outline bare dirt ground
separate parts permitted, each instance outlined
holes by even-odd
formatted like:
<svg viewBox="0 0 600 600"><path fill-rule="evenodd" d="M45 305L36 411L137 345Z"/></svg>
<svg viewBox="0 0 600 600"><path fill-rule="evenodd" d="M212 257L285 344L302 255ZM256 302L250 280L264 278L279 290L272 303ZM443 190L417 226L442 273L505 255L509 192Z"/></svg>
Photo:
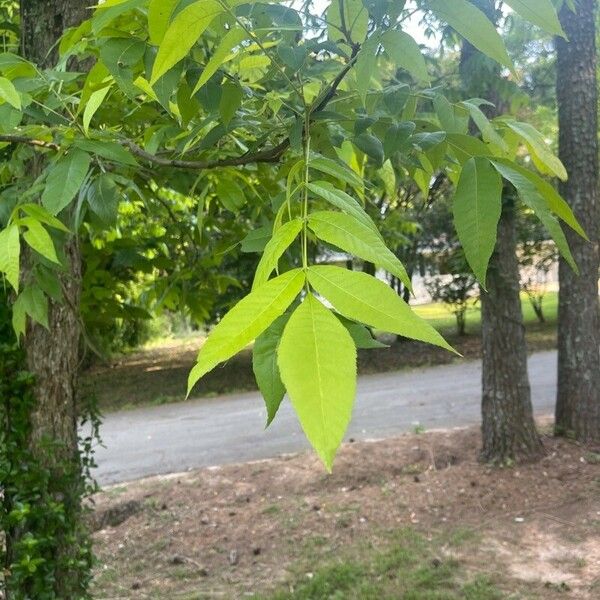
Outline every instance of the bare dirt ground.
<svg viewBox="0 0 600 600"><path fill-rule="evenodd" d="M332 475L328 475L312 453L150 479L107 489L94 498L99 529L95 535L98 563L95 587L96 598L243 598L277 589L291 589L325 563L361 560L391 544L399 532L414 532L427 541L422 557L430 567L451 561L460 567L461 577L486 576L502 596L459 595L476 600L483 597L597 600L600 596L600 454L567 441L544 437L546 455L540 463L496 470L478 463L479 432L473 429L407 435L392 440L347 444L340 453ZM317 596L340 599L351 596L342 594Z"/></svg>
<svg viewBox="0 0 600 600"><path fill-rule="evenodd" d="M174 340L158 347L141 350L115 359L108 364L99 364L87 370L83 378L87 389L96 395L101 410L106 412L148 404L160 404L184 400L189 371L193 365L202 342L202 338L194 338L185 341ZM481 357L480 335L474 334L460 337L449 333L446 338L465 358L459 359L453 354L436 347L413 341L402 341L394 343L388 348L359 351L359 372L363 374L388 372L408 368L445 364L459 360L470 360ZM206 375L194 390L194 395L209 397L239 391L252 391L256 389L251 363L251 352L248 348L222 366ZM554 323L543 324L531 323L527 325L527 346L530 352L552 349L556 347L556 331Z"/></svg>

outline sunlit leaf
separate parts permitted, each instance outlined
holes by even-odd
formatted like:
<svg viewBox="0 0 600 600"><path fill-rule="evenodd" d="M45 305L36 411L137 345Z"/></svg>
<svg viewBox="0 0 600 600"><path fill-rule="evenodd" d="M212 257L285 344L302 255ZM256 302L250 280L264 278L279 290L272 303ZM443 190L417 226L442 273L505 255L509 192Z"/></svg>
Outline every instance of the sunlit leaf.
<svg viewBox="0 0 600 600"><path fill-rule="evenodd" d="M392 288L384 282L368 274L332 266L313 266L308 269L308 280L312 287L333 305L336 310L347 318L386 331L409 338L429 343L449 350L453 350L440 334L426 321L417 315L412 310Z"/></svg>
<svg viewBox="0 0 600 600"><path fill-rule="evenodd" d="M85 133L88 134L91 121L93 117L102 104L110 90L110 86L107 86L92 93L85 107L82 120Z"/></svg>
<svg viewBox="0 0 600 600"><path fill-rule="evenodd" d="M513 64L507 52L503 41L493 24L482 11L466 0L427 0L427 5L440 19L448 24L476 48L500 64L513 69Z"/></svg>
<svg viewBox="0 0 600 600"><path fill-rule="evenodd" d="M191 4L178 13L169 26L160 45L154 65L150 82L152 85L164 74L181 60L186 57L193 46L215 18L224 12L223 5L217 0L200 0Z"/></svg>
<svg viewBox="0 0 600 600"><path fill-rule="evenodd" d="M271 274L277 267L279 260L285 251L297 237L303 226L303 222L299 217L286 223L277 229L270 241L267 243L260 261L257 267L253 285L253 289L262 285L267 281Z"/></svg>
<svg viewBox="0 0 600 600"><path fill-rule="evenodd" d="M23 234L23 238L31 248L32 248L45 258L60 265L53 242L49 234L40 222L32 217L25 217L19 222L28 229Z"/></svg>
<svg viewBox="0 0 600 600"><path fill-rule="evenodd" d="M161 43L168 28L172 16L175 9L181 0L150 0L148 7L148 28L151 42L157 46Z"/></svg>
<svg viewBox="0 0 600 600"><path fill-rule="evenodd" d="M11 81L4 77L0 77L0 100L7 102L17 110L21 110L21 99L19 94L14 85Z"/></svg>
<svg viewBox="0 0 600 600"><path fill-rule="evenodd" d="M400 279L406 286L411 287L411 282L405 269L400 261L385 245L381 238L369 227L348 214L325 211L319 211L310 215L308 222L309 226L318 238L356 256L383 268Z"/></svg>
<svg viewBox="0 0 600 600"><path fill-rule="evenodd" d="M278 362L282 380L305 433L327 468L331 470L334 458L350 421L356 390L356 349L349 333L335 316L310 293L301 305L295 310L285 328L278 350Z"/></svg>
<svg viewBox="0 0 600 600"><path fill-rule="evenodd" d="M254 290L232 308L212 331L199 352L197 363L190 373L188 381L188 395L199 379L220 363L230 358L243 349L265 331L276 318L282 315L299 293L305 283L305 273L297 268L273 279Z"/></svg>
<svg viewBox="0 0 600 600"><path fill-rule="evenodd" d="M323 181L316 181L308 184L308 188L312 193L328 202L329 204L354 217L370 228L379 235L377 228L370 216L365 212L360 203L348 194L336 188L330 183Z"/></svg>
<svg viewBox="0 0 600 600"><path fill-rule="evenodd" d="M20 249L19 229L17 225L13 224L0 231L0 273L4 273L7 280L14 289L18 292L19 286Z"/></svg>
<svg viewBox="0 0 600 600"><path fill-rule="evenodd" d="M198 81L192 92L192 95L196 93L216 72L223 63L232 50L249 36L242 28L235 28L227 32L214 52L204 68Z"/></svg>

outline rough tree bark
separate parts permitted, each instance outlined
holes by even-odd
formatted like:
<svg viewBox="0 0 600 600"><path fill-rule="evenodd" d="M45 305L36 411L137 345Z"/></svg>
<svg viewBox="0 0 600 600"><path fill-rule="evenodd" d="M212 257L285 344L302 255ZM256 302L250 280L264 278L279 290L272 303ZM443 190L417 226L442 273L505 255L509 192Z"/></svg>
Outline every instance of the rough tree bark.
<svg viewBox="0 0 600 600"><path fill-rule="evenodd" d="M490 263L487 279L487 291L481 291L482 318L482 461L499 464L534 460L540 457L542 449L541 442L536 430L533 414L527 367L527 352L520 297L519 274L516 256L516 232L513 199L505 192L502 213L498 228L498 241ZM462 48L460 69L464 87L471 94L488 100L496 106L488 115L492 117L502 113L504 101L498 94L499 69L496 64L487 59L470 44L465 41ZM498 16L495 0L471 0L496 23Z"/></svg>
<svg viewBox="0 0 600 600"><path fill-rule="evenodd" d="M51 473L49 493L64 504L68 519L78 519L81 515L80 499L82 482L78 447L76 402L80 339L79 315L81 280L81 260L77 240L73 238L65 246L66 272L61 281L64 298L63 303L49 302L49 329L29 324L24 342L28 368L35 376L36 409L31 416L32 433L30 443L32 453ZM86 18L89 3L84 0L22 0L20 5L21 13L21 39L22 55L44 67L53 64L57 56L56 43L66 28L77 25ZM72 599L81 597L81 569L74 565L71 569L68 563L76 561L79 553L77 540L70 537L71 531L65 531L64 539L55 539L57 564L62 565L56 573L54 594L59 598ZM23 278L27 279L30 275L25 261ZM32 169L41 168L34 163Z"/></svg>
<svg viewBox="0 0 600 600"><path fill-rule="evenodd" d="M598 291L598 279L600 263L600 212L598 150L598 106L596 36L596 0L577 0L575 13L564 6L560 13L560 19L569 42L561 38L556 40L557 60L557 96L559 111L559 154L569 174L569 180L561 185L561 193L572 207L577 218L589 237L590 243L567 229L567 239L580 272L578 277L562 259L559 268L558 385L556 412L556 431L559 435L572 433L581 442L600 442L600 321Z"/></svg>
<svg viewBox="0 0 600 600"><path fill-rule="evenodd" d="M541 444L534 422L527 368L527 353L519 290L518 262L516 255L515 211L513 201L506 195L498 230L498 241L490 263L487 281L487 292L482 291L482 348L483 352L482 373L482 460L497 463L529 460L539 457L541 450Z"/></svg>

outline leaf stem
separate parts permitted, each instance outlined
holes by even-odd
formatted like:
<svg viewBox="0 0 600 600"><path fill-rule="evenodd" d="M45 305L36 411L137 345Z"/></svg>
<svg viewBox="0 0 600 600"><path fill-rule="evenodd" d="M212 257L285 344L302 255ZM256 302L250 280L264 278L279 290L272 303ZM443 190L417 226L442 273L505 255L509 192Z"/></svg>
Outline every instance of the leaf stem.
<svg viewBox="0 0 600 600"><path fill-rule="evenodd" d="M305 112L304 159L304 187L302 217L303 215L302 246L302 263L305 270L308 268L308 226L309 190L308 186L309 182L310 154L311 139L310 130L310 110L308 107Z"/></svg>

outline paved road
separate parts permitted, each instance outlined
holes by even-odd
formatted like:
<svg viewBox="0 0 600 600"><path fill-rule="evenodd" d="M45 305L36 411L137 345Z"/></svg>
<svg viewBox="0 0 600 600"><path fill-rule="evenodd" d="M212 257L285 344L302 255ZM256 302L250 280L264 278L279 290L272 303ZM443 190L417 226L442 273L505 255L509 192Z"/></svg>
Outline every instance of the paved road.
<svg viewBox="0 0 600 600"><path fill-rule="evenodd" d="M207 400L203 399L106 415L102 430L105 447L97 449L97 478L104 484L126 481L150 475L179 472L192 468L273 457L283 453L294 452L309 448L288 401L284 403L276 420L268 430L264 430L265 414L260 396L255 393L244 393ZM389 437L411 430L417 423L428 429L460 426L477 423L479 419L481 362L466 363L366 376L359 378L357 401L347 437L361 439ZM536 414L552 413L556 386L556 352L544 352L530 356L529 371Z"/></svg>

